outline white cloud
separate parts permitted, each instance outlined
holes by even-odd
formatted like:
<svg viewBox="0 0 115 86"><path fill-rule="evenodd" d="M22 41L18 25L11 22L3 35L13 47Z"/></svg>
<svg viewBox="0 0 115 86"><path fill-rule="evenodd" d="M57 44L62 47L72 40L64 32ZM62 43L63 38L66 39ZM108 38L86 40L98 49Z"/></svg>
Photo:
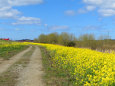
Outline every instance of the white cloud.
<svg viewBox="0 0 115 86"><path fill-rule="evenodd" d="M65 11L65 14L70 16L74 16L75 15L75 11L73 10L69 10Z"/></svg>
<svg viewBox="0 0 115 86"><path fill-rule="evenodd" d="M0 18L11 18L17 20L17 22L12 23L13 25L24 24L36 24L36 25L40 24L40 19L39 18L27 17L23 17L25 16L21 17L20 16L21 12L16 9L13 9L14 6L20 6L24 5L22 6L27 5L39 4L43 3L44 0L0 0Z"/></svg>
<svg viewBox="0 0 115 86"><path fill-rule="evenodd" d="M96 7L97 9L97 11L103 16L111 16L115 15L115 0L83 0L84 4L85 2L87 6L86 7L87 10L90 11L94 10ZM91 6L92 6L92 7L91 8ZM93 8L93 7L94 7L95 8Z"/></svg>
<svg viewBox="0 0 115 86"><path fill-rule="evenodd" d="M89 25L82 28L85 30L98 30L103 27L101 25L99 26Z"/></svg>
<svg viewBox="0 0 115 86"><path fill-rule="evenodd" d="M80 9L79 8L78 13L83 14L81 13L85 13L88 12L84 9Z"/></svg>
<svg viewBox="0 0 115 86"><path fill-rule="evenodd" d="M111 16L115 15L115 10L113 9L102 9L98 10L99 13L104 16Z"/></svg>
<svg viewBox="0 0 115 86"><path fill-rule="evenodd" d="M94 10L96 7L91 5L90 5L85 8L89 11L90 11Z"/></svg>
<svg viewBox="0 0 115 86"><path fill-rule="evenodd" d="M0 9L2 7L9 6L8 0L0 0Z"/></svg>
<svg viewBox="0 0 115 86"><path fill-rule="evenodd" d="M14 18L20 14L21 12L20 13L17 9L13 9L14 6L18 6L27 5L38 4L43 3L43 0L0 0L0 18Z"/></svg>
<svg viewBox="0 0 115 86"><path fill-rule="evenodd" d="M50 30L65 30L70 28L67 26L58 26L57 25L49 27Z"/></svg>
<svg viewBox="0 0 115 86"><path fill-rule="evenodd" d="M44 24L45 27L49 26L47 25L49 24Z"/></svg>
<svg viewBox="0 0 115 86"><path fill-rule="evenodd" d="M43 0L8 0L9 4L13 6L19 6L26 5L39 4L43 3Z"/></svg>
<svg viewBox="0 0 115 86"><path fill-rule="evenodd" d="M103 3L103 1L105 1L105 0L83 0L85 3L88 3L88 4L95 4L95 5L98 5ZM107 1L107 0L106 1Z"/></svg>
<svg viewBox="0 0 115 86"><path fill-rule="evenodd" d="M43 3L43 0L0 0L0 7L11 6L11 7L14 6L19 6L26 5L39 4Z"/></svg>
<svg viewBox="0 0 115 86"><path fill-rule="evenodd" d="M20 25L22 24L25 25L23 24L27 25L26 24L30 25L35 24L36 25L40 25L41 23L40 18L28 17L22 16L24 17L17 18L17 21L11 24L14 25Z"/></svg>
<svg viewBox="0 0 115 86"><path fill-rule="evenodd" d="M16 18L17 16L18 15L22 13L18 11L19 10L13 9L10 7L2 7L4 8L0 8L0 18Z"/></svg>

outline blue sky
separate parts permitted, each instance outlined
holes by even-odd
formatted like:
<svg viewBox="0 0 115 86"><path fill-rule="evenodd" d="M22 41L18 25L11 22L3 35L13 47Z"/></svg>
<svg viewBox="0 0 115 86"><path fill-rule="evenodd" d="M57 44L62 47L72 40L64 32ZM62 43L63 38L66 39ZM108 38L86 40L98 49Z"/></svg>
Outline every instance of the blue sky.
<svg viewBox="0 0 115 86"><path fill-rule="evenodd" d="M54 32L59 32L57 33L66 32L71 33L78 37L79 35L84 34L90 33L96 35L96 37L99 37L101 35L107 35L109 34L112 39L115 39L115 1L111 0L14 0L16 1L10 0L0 0L0 38L9 38L14 40L19 39L33 39L38 37L41 33L48 34Z"/></svg>

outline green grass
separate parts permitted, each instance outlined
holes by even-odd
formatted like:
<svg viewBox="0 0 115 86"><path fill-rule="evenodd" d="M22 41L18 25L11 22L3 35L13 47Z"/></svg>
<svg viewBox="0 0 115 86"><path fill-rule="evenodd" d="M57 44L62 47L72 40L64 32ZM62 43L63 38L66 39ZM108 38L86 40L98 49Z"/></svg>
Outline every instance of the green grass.
<svg viewBox="0 0 115 86"><path fill-rule="evenodd" d="M12 47L14 46L10 47L1 47L0 50L0 58L5 59L3 60L7 60L11 57L23 50L29 47L25 45L18 45L20 46Z"/></svg>
<svg viewBox="0 0 115 86"><path fill-rule="evenodd" d="M1 59L7 60L11 57L23 50L27 48L29 47L25 45L19 45L21 44L17 45L12 45L15 44L13 41L10 41L0 40L0 59L3 58ZM6 46L4 45L11 45L11 46L4 47ZM18 43L18 42L17 41L17 43Z"/></svg>
<svg viewBox="0 0 115 86"><path fill-rule="evenodd" d="M0 40L0 45L8 44L12 44L13 42L12 41Z"/></svg>
<svg viewBox="0 0 115 86"><path fill-rule="evenodd" d="M27 67L28 64L30 60L30 58L34 50L34 46L30 51L24 54L23 58L22 58L17 62L14 64L9 68L8 69L7 71L0 75L0 86L16 86L17 80L19 77L19 73L26 67Z"/></svg>
<svg viewBox="0 0 115 86"><path fill-rule="evenodd" d="M43 60L42 58L43 63L42 61L44 68L45 74L43 78L44 78L44 82L46 83L46 86L75 86L73 84L74 80L69 78L68 73L62 70L57 70L56 68L52 67L52 60L48 52L45 48L41 47L40 47L42 54L42 56Z"/></svg>

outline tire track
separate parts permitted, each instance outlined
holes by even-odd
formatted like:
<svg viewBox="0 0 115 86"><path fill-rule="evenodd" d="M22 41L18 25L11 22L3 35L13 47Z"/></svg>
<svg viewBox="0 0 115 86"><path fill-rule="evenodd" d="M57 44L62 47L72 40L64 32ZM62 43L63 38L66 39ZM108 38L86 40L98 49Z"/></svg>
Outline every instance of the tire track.
<svg viewBox="0 0 115 86"><path fill-rule="evenodd" d="M6 71L9 67L19 60L25 53L31 50L32 46L29 47L29 48L25 50L14 56L9 60L3 61L0 65L0 74L1 74Z"/></svg>
<svg viewBox="0 0 115 86"><path fill-rule="evenodd" d="M44 84L42 79L43 73L44 75L42 68L43 70L42 63L42 59L40 50L36 45L35 51L33 53L31 59L30 57L30 62L26 68L20 73L20 79L19 77L18 82L16 86L44 86Z"/></svg>

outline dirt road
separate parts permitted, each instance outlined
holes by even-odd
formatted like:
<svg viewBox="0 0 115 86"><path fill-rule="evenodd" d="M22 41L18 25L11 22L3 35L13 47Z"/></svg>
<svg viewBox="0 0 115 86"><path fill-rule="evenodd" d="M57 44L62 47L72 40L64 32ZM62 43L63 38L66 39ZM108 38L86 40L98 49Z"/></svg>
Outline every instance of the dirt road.
<svg viewBox="0 0 115 86"><path fill-rule="evenodd" d="M43 71L42 62L41 52L38 46L35 46L35 48L33 52L29 57L30 61L29 59L29 63L27 63L27 65L24 69L19 72L18 77L15 78L14 76L15 80L16 78L16 84L12 86L45 86L45 84L43 82L42 77L44 73ZM18 61L22 58L23 58L23 55L33 49L31 48L33 47L29 47L27 50L23 51L20 53L11 58L10 60L2 62L2 64L0 64L0 74L1 74L6 71L7 71L7 69Z"/></svg>
<svg viewBox="0 0 115 86"><path fill-rule="evenodd" d="M31 50L32 46L29 47L29 48L14 56L9 60L3 61L0 65L0 74L1 74L6 71L9 67L19 60L25 53Z"/></svg>
<svg viewBox="0 0 115 86"><path fill-rule="evenodd" d="M36 46L34 53L33 53L31 58L30 61L30 62L26 68L21 72L19 77L20 77L16 86L44 86L43 80L42 79L43 73L42 68L43 70L42 63L42 59L40 49L37 47Z"/></svg>

